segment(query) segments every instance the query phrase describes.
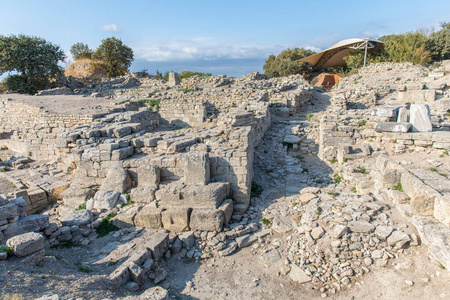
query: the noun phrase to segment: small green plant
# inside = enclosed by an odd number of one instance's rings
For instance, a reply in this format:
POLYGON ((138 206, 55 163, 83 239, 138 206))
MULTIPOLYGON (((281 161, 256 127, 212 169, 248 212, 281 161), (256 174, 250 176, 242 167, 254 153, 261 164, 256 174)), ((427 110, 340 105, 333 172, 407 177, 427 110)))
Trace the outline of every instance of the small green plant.
POLYGON ((86 202, 85 202, 81 204, 75 209, 78 210, 82 210, 86 209, 86 202))
POLYGON ((367 121, 365 120, 363 120, 357 123, 359 124, 357 125, 361 126, 365 126, 367 123, 367 121))
POLYGON ((264 217, 261 221, 264 226, 269 227, 271 226, 271 224, 270 220, 269 220, 265 218, 264 217))
POLYGON ((154 94, 155 94, 161 91, 158 89, 156 89, 151 92, 154 94))
POLYGON ((445 156, 449 156, 449 154, 448 150, 444 150, 442 154, 439 156, 442 158, 445 156))
POLYGON ((143 89, 139 89, 135 91, 134 94, 138 94, 144 91, 143 89))
POLYGON ((125 207, 125 206, 134 204, 135 202, 133 201, 129 198, 126 203, 122 203, 120 204, 121 208, 125 207))
POLYGON ((333 177, 333 181, 337 184, 341 183, 343 178, 343 177, 338 174, 334 174, 333 177))
POLYGON ((448 175, 444 173, 438 173, 439 175, 446 178, 447 179, 448 179, 448 175))
POLYGON ((177 91, 186 93, 189 92, 194 92, 195 90, 194 89, 184 88, 179 88, 181 89, 177 89, 177 91))
POLYGON ((87 267, 82 266, 78 266, 78 271, 85 273, 92 273, 93 271, 93 270, 87 267))
POLYGON ((117 214, 113 212, 109 214, 104 218, 103 218, 96 230, 98 237, 102 237, 113 231, 115 231, 119 230, 119 228, 112 224, 111 219, 115 217, 116 215, 117 214))
POLYGON ((428 169, 433 172, 437 172, 439 171, 435 168, 433 167, 428 169))
POLYGON ((441 264, 440 267, 442 269, 446 269, 446 267, 445 266, 441 264))
POLYGON ((296 155, 296 158, 300 161, 304 161, 304 157, 301 155, 296 155))
POLYGON ((45 266, 44 265, 43 261, 39 262, 36 262, 35 264, 36 266, 41 268, 45 266))
POLYGON ((254 181, 251 185, 251 197, 258 197, 262 194, 263 190, 263 187, 255 182, 254 181))
POLYGON ((312 116, 311 112, 310 114, 309 112, 306 116, 306 118, 309 122, 311 120, 312 116))
POLYGON ((0 245, 0 252, 8 252, 6 253, 11 254, 13 253, 11 248, 5 245, 0 245))
POLYGON ((165 99, 142 99, 137 101, 141 103, 145 103, 153 110, 158 111, 160 107, 160 101, 165 99))
POLYGON ((111 261, 107 263, 107 266, 113 266, 117 264, 118 262, 118 260, 114 261, 111 261))
POLYGON ((415 151, 415 149, 409 149, 409 153, 411 153, 415 151))
POLYGON ((8 148, 4 146, 3 145, 0 149, 1 151, 8 150, 8 148))
POLYGON ((324 181, 320 179, 318 179, 315 181, 317 184, 321 184, 325 182, 324 181))
POLYGON ((329 191, 329 192, 326 193, 333 196, 337 196, 337 193, 333 191, 329 191))
POLYGON ((357 190, 355 186, 350 190, 354 193, 357 193, 357 190))
POLYGON ((4 167, 3 166, 2 172, 9 172, 10 170, 10 168, 4 167))
POLYGON ((328 161, 333 164, 338 162, 339 161, 335 158, 332 159, 328 161))
POLYGON ((366 174, 368 173, 366 169, 364 167, 358 166, 357 165, 356 172, 357 173, 366 174))
POLYGON ((403 190, 401 182, 400 182, 392 188, 394 189, 392 190, 396 190, 402 192, 403 192, 403 190))

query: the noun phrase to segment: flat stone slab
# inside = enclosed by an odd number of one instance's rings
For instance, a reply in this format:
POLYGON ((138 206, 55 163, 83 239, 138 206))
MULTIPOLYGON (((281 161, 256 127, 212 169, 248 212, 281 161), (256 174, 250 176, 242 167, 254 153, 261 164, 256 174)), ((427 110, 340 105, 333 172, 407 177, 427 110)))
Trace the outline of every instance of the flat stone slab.
POLYGON ((7 240, 6 245, 11 248, 14 254, 18 257, 24 257, 43 249, 44 247, 44 238, 41 234, 33 232, 28 232, 30 233, 26 233, 19 235, 15 236, 7 240))
POLYGON ((382 117, 396 117, 398 112, 398 110, 403 106, 385 106, 387 107, 382 107, 377 109, 376 114, 377 116, 382 117))
POLYGON ((410 121, 412 125, 412 131, 415 132, 431 132, 432 130, 432 126, 429 106, 425 104, 412 104, 410 110, 410 121))
POLYGON ((404 133, 408 132, 411 127, 411 123, 399 122, 383 122, 379 123, 375 123, 374 130, 378 132, 389 132, 400 133, 404 133))
POLYGON ((297 265, 293 264, 291 267, 291 272, 290 270, 289 277, 294 281, 303 284, 311 281, 311 277, 307 275, 305 271, 304 271, 299 267, 297 265))
POLYGON ((363 233, 369 233, 374 231, 375 230, 375 226, 366 221, 351 221, 353 222, 349 222, 348 226, 352 232, 363 233))
POLYGON ((441 193, 449 193, 450 191, 450 180, 449 180, 443 176, 439 175, 439 170, 435 171, 420 169, 413 169, 409 171, 411 172, 419 178, 421 179, 427 184, 441 193))
POLYGON ((49 226, 49 215, 31 215, 19 219, 17 222, 9 224, 7 229, 3 232, 6 237, 12 237, 21 234, 29 232, 35 232, 40 231, 45 228, 49 226))

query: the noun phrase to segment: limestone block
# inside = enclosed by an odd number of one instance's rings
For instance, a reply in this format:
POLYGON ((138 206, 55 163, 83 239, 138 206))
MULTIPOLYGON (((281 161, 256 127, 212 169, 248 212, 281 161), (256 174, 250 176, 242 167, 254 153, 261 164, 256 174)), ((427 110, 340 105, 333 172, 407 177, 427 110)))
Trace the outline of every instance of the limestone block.
POLYGON ((132 182, 130 177, 127 171, 119 164, 114 164, 109 170, 105 179, 103 183, 100 188, 100 190, 112 191, 116 191, 121 193, 127 190, 132 186, 132 182))
POLYGON ((132 156, 134 152, 134 148, 133 146, 130 146, 126 147, 120 148, 111 152, 111 160, 114 161, 118 161, 123 160, 127 158, 132 156))
POLYGON ((191 212, 189 227, 190 225, 191 230, 206 231, 216 231, 218 232, 222 231, 225 218, 223 210, 205 209, 200 209, 196 208, 191 212))
POLYGON ((0 206, 0 221, 17 217, 19 214, 18 210, 18 206, 14 203, 7 203, 7 204, 0 206))
POLYGON ((401 123, 405 123, 408 122, 408 109, 407 111, 406 107, 401 107, 398 112, 397 122, 401 123))
POLYGON ((85 203, 87 199, 93 197, 95 193, 93 190, 87 188, 85 189, 78 188, 74 187, 70 187, 60 194, 64 202, 64 205, 74 208, 78 208, 81 204, 85 203))
POLYGON ((428 105, 424 104, 412 104, 410 110, 410 121, 412 125, 412 131, 415 132, 431 132, 432 130, 432 126, 430 112, 428 105))
POLYGON ((400 102, 421 103, 431 103, 435 101, 436 94, 435 90, 410 90, 408 86, 408 90, 403 92, 399 92, 398 95, 398 99, 400 102))
POLYGON ((74 209, 70 207, 64 206, 59 206, 59 208, 60 220, 63 226, 71 226, 75 225, 80 226, 88 224, 92 222, 94 218, 94 217, 91 211, 85 209, 79 210, 74 209))
POLYGON ((205 185, 209 183, 210 179, 210 167, 209 154, 207 153, 191 152, 193 153, 189 153, 186 159, 185 171, 184 175, 185 175, 184 181, 186 185, 205 185))
POLYGON ((178 73, 174 72, 170 72, 169 75, 169 80, 168 82, 169 86, 175 86, 180 84, 180 82, 179 78, 178 73))
POLYGON ((15 236, 10 238, 6 241, 6 245, 11 248, 14 254, 18 257, 23 257, 29 255, 38 251, 44 248, 44 238, 41 234, 33 232, 29 232, 15 236))
POLYGON ((192 208, 180 208, 176 209, 174 208, 172 209, 163 211, 161 214, 163 227, 169 231, 180 232, 189 230, 189 222, 192 208))
POLYGON ((156 199, 155 196, 155 188, 149 187, 138 187, 130 190, 130 199, 136 203, 148 203, 152 202, 156 199))
POLYGON ((103 190, 99 190, 95 195, 93 199, 94 203, 93 208, 99 210, 104 210, 102 209, 108 210, 114 208, 116 205, 120 195, 120 193, 116 191, 103 190))
POLYGON ((119 288, 130 280, 130 272, 128 266, 122 265, 121 265, 112 273, 106 278, 106 282, 105 282, 109 289, 115 289, 119 288))
POLYGON ((303 270, 295 264, 293 264, 291 265, 291 269, 289 275, 290 279, 301 284, 306 283, 311 281, 311 277, 306 274, 304 270, 303 270))
POLYGON ((44 229, 49 226, 49 215, 31 215, 19 219, 17 222, 9 224, 7 229, 3 233, 7 238, 15 236, 21 234, 29 232, 35 232, 40 231, 44 229))
POLYGON ((223 211, 224 213, 224 225, 228 225, 229 221, 230 222, 233 212, 234 207, 233 202, 231 199, 225 199, 218 208, 218 209, 223 211))
POLYGON ((388 122, 384 122, 382 123, 376 123, 373 129, 377 132, 389 132, 400 133, 404 133, 408 132, 411 127, 411 123, 388 122))
POLYGON ((171 206, 175 205, 180 204, 194 208, 210 208, 214 209, 218 207, 222 202, 230 193, 230 184, 226 182, 212 182, 207 185, 201 186, 187 186, 181 190, 181 196, 182 200, 177 203, 170 203, 166 201, 160 205, 165 206, 171 206))
POLYGON ((162 216, 161 218, 162 209, 154 207, 154 205, 147 205, 142 208, 136 215, 134 219, 134 225, 138 227, 140 227, 158 229, 162 227, 162 216))
POLYGON ((150 238, 150 239, 145 245, 152 253, 153 259, 158 260, 162 257, 169 248, 169 234, 164 232, 160 232, 153 234, 150 238))
POLYGON ((111 220, 112 224, 118 227, 119 228, 128 228, 133 227, 135 226, 134 222, 136 214, 140 211, 142 207, 140 206, 134 206, 132 207, 131 207, 127 210, 117 215, 112 219, 111 220))
POLYGON ((449 228, 450 228, 450 197, 448 196, 444 196, 440 197, 436 197, 435 199, 434 206, 434 217, 440 222, 449 228))
POLYGON ((147 147, 156 147, 158 142, 159 141, 163 139, 160 137, 154 137, 152 138, 144 138, 143 140, 144 142, 144 146, 147 147))
POLYGON ((146 165, 139 166, 137 170, 138 178, 138 186, 141 187, 147 187, 156 188, 159 186, 160 178, 160 170, 158 166, 154 165, 150 165, 144 164, 146 165))
POLYGON ((390 118, 397 117, 399 109, 403 106, 385 106, 387 107, 382 107, 377 109, 376 114, 377 116, 382 117, 388 117, 390 118))

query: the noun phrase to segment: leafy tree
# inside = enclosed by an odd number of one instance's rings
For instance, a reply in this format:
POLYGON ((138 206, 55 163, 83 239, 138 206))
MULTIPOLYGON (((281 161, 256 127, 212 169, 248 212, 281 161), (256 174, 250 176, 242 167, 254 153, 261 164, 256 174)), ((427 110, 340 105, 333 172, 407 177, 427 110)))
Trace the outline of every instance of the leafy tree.
POLYGON ((133 60, 133 52, 131 48, 127 46, 119 39, 112 37, 113 38, 108 38, 102 41, 102 43, 96 51, 92 55, 92 59, 101 61, 105 64, 106 68, 106 73, 108 77, 113 77, 122 75, 126 74, 133 60))
POLYGON ((7 89, 12 92, 27 93, 33 94, 40 90, 49 87, 50 79, 55 77, 61 72, 61 68, 58 66, 58 62, 64 61, 65 55, 63 51, 60 47, 49 42, 42 38, 20 34, 21 35, 10 35, 8 36, 0 35, 0 75, 9 72, 15 72, 19 74, 8 76, 4 82, 7 89))
POLYGON ((384 46, 383 61, 400 62, 410 62, 423 65, 428 64, 431 60, 431 55, 430 51, 426 49, 425 44, 427 40, 427 36, 421 32, 417 31, 415 32, 411 32, 404 34, 394 34, 381 37, 379 40, 385 43, 384 46))
POLYGON ((434 61, 438 61, 448 59, 450 59, 450 23, 443 22, 441 24, 442 30, 438 31, 431 34, 426 42, 426 48, 431 52, 431 56, 434 61))
POLYGON ((271 77, 276 77, 285 76, 304 73, 311 71, 311 68, 309 64, 297 61, 299 59, 315 54, 314 51, 302 48, 295 48, 293 49, 287 49, 283 51, 277 56, 272 54, 267 58, 263 67, 265 74, 271 77))
POLYGON ((84 59, 91 59, 93 51, 93 50, 90 49, 87 44, 85 44, 80 42, 73 45, 72 46, 70 50, 70 52, 75 60, 84 59))

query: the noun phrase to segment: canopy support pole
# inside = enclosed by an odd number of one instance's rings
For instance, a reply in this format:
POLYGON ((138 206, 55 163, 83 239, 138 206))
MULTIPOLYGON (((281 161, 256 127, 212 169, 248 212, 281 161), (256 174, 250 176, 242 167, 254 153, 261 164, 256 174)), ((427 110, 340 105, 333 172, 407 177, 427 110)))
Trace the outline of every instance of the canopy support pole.
POLYGON ((364 62, 364 68, 366 65, 367 52, 368 46, 368 41, 367 39, 365 43, 365 47, 364 62))

